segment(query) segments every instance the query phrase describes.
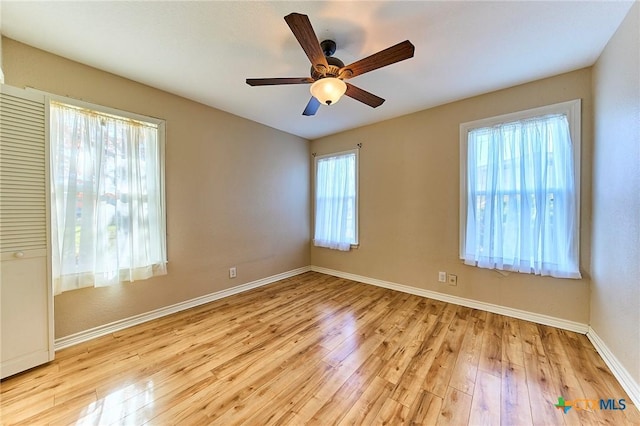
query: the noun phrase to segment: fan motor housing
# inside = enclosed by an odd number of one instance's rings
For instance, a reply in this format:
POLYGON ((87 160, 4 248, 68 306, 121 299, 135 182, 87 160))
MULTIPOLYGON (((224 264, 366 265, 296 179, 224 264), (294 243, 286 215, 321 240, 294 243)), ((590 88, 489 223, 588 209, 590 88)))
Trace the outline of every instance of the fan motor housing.
POLYGON ((317 68, 313 66, 311 68, 311 77, 315 80, 326 77, 338 77, 340 73, 340 69, 344 68, 344 63, 339 59, 332 56, 336 50, 336 43, 332 40, 323 40, 320 44, 329 66, 325 71, 324 66, 320 66, 317 68))
POLYGON ((340 70, 344 67, 344 63, 340 59, 332 57, 327 57, 327 61, 329 65, 328 69, 325 70, 323 66, 318 67, 318 69, 312 66, 311 69, 311 77, 315 80, 326 77, 338 77, 340 73, 340 70))

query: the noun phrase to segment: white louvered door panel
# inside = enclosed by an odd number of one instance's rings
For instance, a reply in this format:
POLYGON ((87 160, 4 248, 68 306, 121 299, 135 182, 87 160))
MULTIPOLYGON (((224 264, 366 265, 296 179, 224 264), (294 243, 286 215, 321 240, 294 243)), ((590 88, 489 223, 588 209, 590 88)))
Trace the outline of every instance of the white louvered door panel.
POLYGON ((46 248, 46 206, 45 121, 44 100, 39 102, 10 95, 5 88, 1 96, 0 111, 1 115, 0 138, 2 142, 0 146, 0 224, 2 231, 0 238, 0 251, 7 252, 46 248))
POLYGON ((50 284, 48 234, 48 156, 46 106, 44 96, 3 85, 0 91, 0 300, 0 376, 4 378, 53 359, 52 289, 50 284))

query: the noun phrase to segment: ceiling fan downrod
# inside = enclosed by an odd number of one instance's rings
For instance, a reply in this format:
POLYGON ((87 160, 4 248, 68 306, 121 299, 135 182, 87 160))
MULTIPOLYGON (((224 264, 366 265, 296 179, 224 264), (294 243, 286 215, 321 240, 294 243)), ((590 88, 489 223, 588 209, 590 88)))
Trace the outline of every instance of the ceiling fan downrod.
POLYGON ((320 43, 320 45, 325 57, 331 57, 335 52, 337 47, 335 41, 331 40, 325 40, 320 43))

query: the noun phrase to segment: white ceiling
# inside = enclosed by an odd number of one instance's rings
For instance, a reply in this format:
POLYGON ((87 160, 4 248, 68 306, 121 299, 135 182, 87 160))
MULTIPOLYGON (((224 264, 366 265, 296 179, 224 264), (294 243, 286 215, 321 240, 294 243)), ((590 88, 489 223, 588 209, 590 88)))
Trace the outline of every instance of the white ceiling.
POLYGON ((228 2, 210 1, 80 1, 72 2, 42 1, 24 2, 2 0, 1 5, 1 29, 3 35, 50 52, 211 106, 302 137, 312 139, 476 95, 592 65, 631 7, 634 1, 439 1, 232 1, 228 2), (276 77, 307 77, 311 65, 282 17, 292 12, 307 13, 319 39, 334 39, 338 45, 335 55, 347 64, 407 39, 415 45, 415 57, 352 79, 352 83, 387 100, 375 110, 348 97, 329 107, 321 106, 315 117, 303 117, 301 113, 310 97, 307 85, 252 87, 245 84, 245 78, 276 77))

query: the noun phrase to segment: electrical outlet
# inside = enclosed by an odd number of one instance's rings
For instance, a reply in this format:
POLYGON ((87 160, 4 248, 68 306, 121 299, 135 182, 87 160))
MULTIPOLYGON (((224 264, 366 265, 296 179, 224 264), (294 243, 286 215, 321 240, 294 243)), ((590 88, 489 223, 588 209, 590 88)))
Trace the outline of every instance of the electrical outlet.
POLYGON ((237 274, 237 272, 236 267, 231 267, 229 270, 229 278, 236 278, 237 274))
POLYGON ((448 276, 448 285, 453 286, 457 286, 457 276, 458 275, 450 274, 448 276))
POLYGON ((438 274, 438 282, 442 282, 443 283, 447 282, 447 273, 445 272, 440 271, 438 274))

